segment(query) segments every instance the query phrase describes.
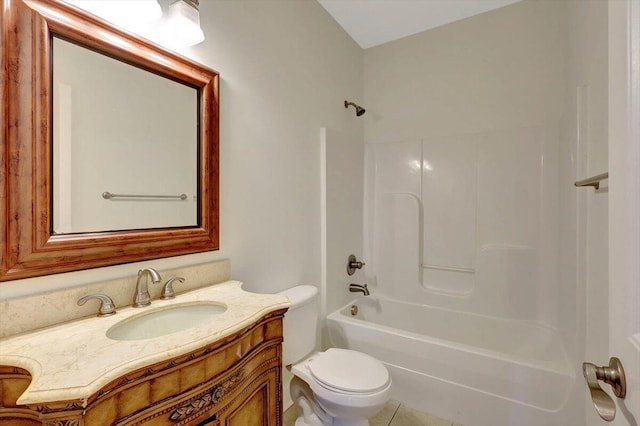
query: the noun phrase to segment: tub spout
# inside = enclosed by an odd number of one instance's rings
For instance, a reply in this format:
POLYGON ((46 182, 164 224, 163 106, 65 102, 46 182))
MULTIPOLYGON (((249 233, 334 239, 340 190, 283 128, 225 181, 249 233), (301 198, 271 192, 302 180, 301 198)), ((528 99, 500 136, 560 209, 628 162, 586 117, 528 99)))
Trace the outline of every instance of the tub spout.
POLYGON ((367 286, 367 284, 361 284, 363 285, 352 283, 349 286, 349 291, 352 292, 359 292, 363 293, 364 296, 369 296, 370 292, 367 286))

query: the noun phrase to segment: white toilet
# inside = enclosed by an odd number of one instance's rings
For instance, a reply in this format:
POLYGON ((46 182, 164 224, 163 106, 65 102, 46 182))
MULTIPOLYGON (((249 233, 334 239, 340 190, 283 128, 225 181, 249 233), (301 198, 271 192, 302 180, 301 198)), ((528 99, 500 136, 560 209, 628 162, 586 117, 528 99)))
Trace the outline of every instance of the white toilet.
POLYGON ((292 400, 298 407, 300 415, 296 421, 296 426, 314 426, 329 425, 362 426, 369 425, 368 418, 376 414, 390 399, 391 380, 388 372, 381 362, 370 356, 356 351, 332 348, 324 352, 312 353, 316 343, 318 320, 317 288, 313 286, 297 286, 281 292, 289 298, 291 305, 284 319, 283 364, 291 367, 291 371, 294 375, 290 387, 292 400))

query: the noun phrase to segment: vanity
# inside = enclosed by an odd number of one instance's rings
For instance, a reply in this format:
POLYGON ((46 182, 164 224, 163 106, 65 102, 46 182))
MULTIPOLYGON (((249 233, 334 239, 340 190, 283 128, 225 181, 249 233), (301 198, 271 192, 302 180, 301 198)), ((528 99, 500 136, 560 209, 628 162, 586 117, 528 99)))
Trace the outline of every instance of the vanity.
POLYGON ((86 318, 5 338, 0 343, 0 424, 64 426, 99 425, 282 425, 281 353, 283 316, 289 304, 285 296, 256 294, 243 291, 239 281, 227 281, 222 283, 184 293, 171 300, 155 300, 146 308, 125 307, 112 316, 86 318), (178 313, 177 322, 181 321, 180 312, 192 306, 205 311, 211 306, 211 316, 185 324, 184 329, 147 338, 144 329, 162 321, 163 313, 178 313), (139 321, 149 315, 160 315, 153 321, 139 321))

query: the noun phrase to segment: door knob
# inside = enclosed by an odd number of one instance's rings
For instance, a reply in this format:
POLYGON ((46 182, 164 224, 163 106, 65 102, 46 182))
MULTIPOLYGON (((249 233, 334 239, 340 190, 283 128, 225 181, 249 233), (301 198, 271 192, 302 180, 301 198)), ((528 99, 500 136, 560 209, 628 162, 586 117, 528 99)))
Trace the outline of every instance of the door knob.
POLYGON ((616 408, 614 401, 600 386, 598 382, 603 381, 611 386, 617 398, 624 399, 626 394, 626 384, 624 370, 619 359, 612 356, 608 367, 599 367, 591 363, 583 362, 583 374, 587 383, 595 408, 602 419, 609 422, 615 418, 616 408))

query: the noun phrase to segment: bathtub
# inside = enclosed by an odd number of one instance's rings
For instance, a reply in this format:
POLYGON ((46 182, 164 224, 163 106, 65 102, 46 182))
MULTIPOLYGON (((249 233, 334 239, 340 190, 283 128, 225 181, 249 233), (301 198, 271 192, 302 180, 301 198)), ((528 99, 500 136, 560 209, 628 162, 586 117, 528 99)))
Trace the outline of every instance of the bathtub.
POLYGON ((376 295, 359 298, 327 316, 327 327, 330 340, 334 346, 368 353, 385 363, 393 380, 392 397, 412 407, 466 425, 548 425, 567 424, 563 409, 571 393, 576 377, 557 332, 534 323, 481 316, 399 301, 376 295), (357 306, 357 314, 352 315, 352 306, 357 306))

